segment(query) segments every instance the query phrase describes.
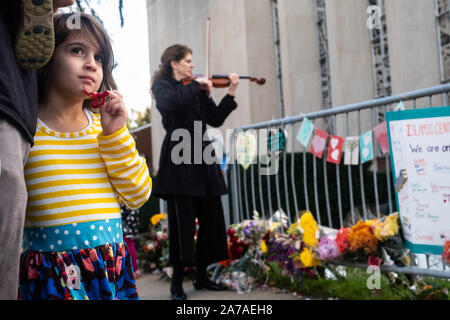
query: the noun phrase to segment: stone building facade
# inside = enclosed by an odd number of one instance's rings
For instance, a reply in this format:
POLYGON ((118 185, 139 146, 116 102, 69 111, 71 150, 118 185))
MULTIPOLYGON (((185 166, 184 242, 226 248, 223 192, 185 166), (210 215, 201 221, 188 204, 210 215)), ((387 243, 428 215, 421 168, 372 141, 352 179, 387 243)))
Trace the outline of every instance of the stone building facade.
MULTIPOLYGON (((450 43, 449 0, 147 0, 150 61, 150 73, 158 68, 160 57, 165 48, 175 43, 187 44, 194 52, 195 73, 202 74, 206 69, 206 19, 211 17, 211 73, 236 73, 266 78, 267 82, 262 88, 243 80, 237 94, 238 109, 232 113, 220 129, 224 135, 226 130, 242 125, 310 112, 437 85, 450 81, 450 43)), ((152 160, 154 170, 158 168, 159 151, 164 134, 159 113, 156 108, 152 108, 152 160)), ((216 89, 213 96, 217 102, 226 93, 225 89, 216 89)), ((370 121, 362 115, 361 121, 363 129, 370 129, 370 121)), ((343 129, 342 120, 337 119, 336 133, 343 129)))

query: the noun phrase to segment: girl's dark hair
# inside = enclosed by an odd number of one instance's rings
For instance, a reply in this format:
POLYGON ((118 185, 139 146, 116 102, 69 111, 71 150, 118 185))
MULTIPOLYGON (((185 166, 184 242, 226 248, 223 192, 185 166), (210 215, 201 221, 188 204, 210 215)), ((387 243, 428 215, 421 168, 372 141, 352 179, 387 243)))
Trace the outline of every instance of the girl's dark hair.
POLYGON ((152 79, 152 83, 160 79, 173 77, 173 70, 171 66, 171 61, 179 61, 183 59, 188 53, 192 54, 193 52, 188 46, 179 44, 175 44, 167 48, 164 52, 161 57, 161 63, 158 70, 154 73, 152 79))
MULTIPOLYGON (((112 90, 116 90, 117 86, 113 77, 112 72, 114 65, 114 57, 110 39, 107 33, 99 21, 94 17, 88 14, 80 12, 75 13, 67 13, 55 15, 54 20, 55 44, 55 50, 62 43, 63 43, 72 32, 81 32, 84 36, 93 38, 99 46, 103 59, 102 67, 103 71, 103 79, 99 91, 112 90), (68 28, 73 26, 72 22, 73 16, 74 14, 79 15, 80 28, 68 28)), ((42 68, 37 71, 38 79, 38 94, 39 102, 42 102, 45 96, 46 91, 50 81, 50 73, 54 60, 53 56, 48 63, 42 68)), ((88 105, 88 101, 85 101, 85 106, 88 105)))

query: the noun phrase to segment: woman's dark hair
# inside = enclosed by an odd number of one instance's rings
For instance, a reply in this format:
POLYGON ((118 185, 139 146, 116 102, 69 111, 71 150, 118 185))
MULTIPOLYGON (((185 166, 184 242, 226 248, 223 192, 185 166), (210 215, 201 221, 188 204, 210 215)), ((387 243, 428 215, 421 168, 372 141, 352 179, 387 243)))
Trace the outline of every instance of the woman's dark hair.
MULTIPOLYGON (((103 59, 102 67, 103 71, 103 78, 99 91, 112 90, 116 90, 117 86, 113 77, 112 72, 114 65, 114 57, 110 39, 107 33, 99 21, 94 17, 85 13, 74 13, 80 17, 80 28, 69 28, 68 25, 71 25, 69 19, 73 19, 74 12, 55 15, 54 20, 55 44, 55 49, 66 40, 69 35, 74 32, 80 32, 87 37, 92 37, 98 43, 103 59)), ((38 79, 38 92, 39 102, 43 101, 50 80, 50 71, 52 67, 54 59, 53 56, 47 65, 37 71, 38 79)), ((85 101, 85 106, 88 106, 88 101, 85 101)))
POLYGON ((152 79, 152 83, 160 79, 173 77, 173 70, 171 66, 171 61, 179 61, 183 59, 188 53, 192 54, 194 52, 190 48, 185 45, 176 44, 167 48, 164 52, 161 57, 161 63, 158 70, 154 73, 152 79))

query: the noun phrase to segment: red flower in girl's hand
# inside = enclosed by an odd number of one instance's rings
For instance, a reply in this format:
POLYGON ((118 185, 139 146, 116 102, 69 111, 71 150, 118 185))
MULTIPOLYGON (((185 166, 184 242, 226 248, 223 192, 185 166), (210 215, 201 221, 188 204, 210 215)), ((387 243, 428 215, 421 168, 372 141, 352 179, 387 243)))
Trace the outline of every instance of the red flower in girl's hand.
POLYGON ((91 100, 91 107, 93 108, 97 108, 101 107, 105 104, 106 100, 106 98, 109 94, 109 92, 107 91, 102 92, 98 93, 99 92, 93 92, 89 93, 85 88, 83 85, 83 88, 82 88, 88 100, 91 100))

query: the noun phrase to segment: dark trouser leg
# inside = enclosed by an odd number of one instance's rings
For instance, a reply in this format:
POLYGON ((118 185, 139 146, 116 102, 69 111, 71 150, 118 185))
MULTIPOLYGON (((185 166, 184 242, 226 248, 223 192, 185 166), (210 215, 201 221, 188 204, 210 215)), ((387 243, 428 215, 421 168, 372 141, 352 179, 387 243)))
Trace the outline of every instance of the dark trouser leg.
POLYGON ((173 273, 171 283, 171 289, 170 289, 172 294, 178 294, 182 292, 183 290, 183 285, 182 287, 183 279, 183 272, 184 268, 183 264, 179 262, 175 262, 173 265, 173 273))
POLYGON ((27 192, 24 177, 24 173, 23 168, 29 153, 30 147, 30 143, 25 140, 17 129, 4 119, 0 119, 0 253, 0 300, 6 300, 17 299, 18 287, 20 254, 27 199, 27 192))
POLYGON ((171 288, 172 293, 182 292, 183 270, 185 265, 193 265, 195 224, 195 204, 193 198, 182 196, 172 196, 167 199, 169 224, 169 254, 170 262, 173 267, 173 274, 171 288))
POLYGON ((198 212, 199 228, 197 243, 198 256, 196 276, 198 280, 205 280, 207 277, 206 269, 208 265, 228 258, 227 244, 226 231, 221 201, 219 196, 214 198, 205 198, 201 199, 198 212))

